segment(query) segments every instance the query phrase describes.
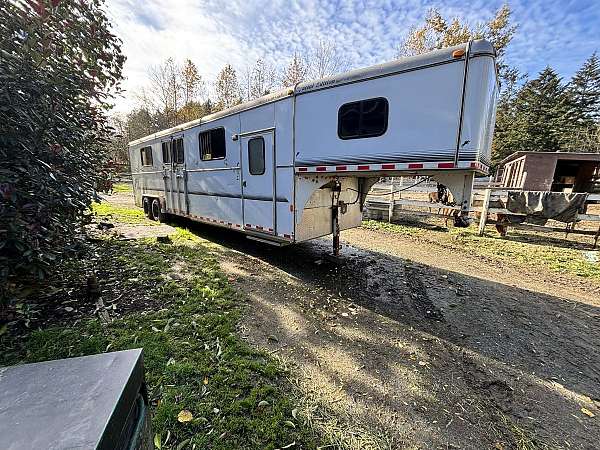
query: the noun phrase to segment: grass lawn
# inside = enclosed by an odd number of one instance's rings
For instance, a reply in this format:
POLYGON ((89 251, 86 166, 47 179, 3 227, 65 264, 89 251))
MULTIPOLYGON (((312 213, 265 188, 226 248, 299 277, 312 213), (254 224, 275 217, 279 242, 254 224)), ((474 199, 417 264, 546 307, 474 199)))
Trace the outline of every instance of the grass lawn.
POLYGON ((118 182, 113 185, 113 192, 116 193, 128 193, 133 192, 132 185, 131 183, 123 182, 118 182))
MULTIPOLYGON (((393 224, 372 220, 363 221, 363 227, 371 229, 383 230, 408 236, 426 240, 441 246, 468 252, 475 255, 509 261, 515 264, 532 268, 538 267, 561 273, 565 273, 600 281, 600 264, 591 262, 585 259, 580 249, 555 247, 550 244, 543 244, 543 237, 539 239, 539 243, 524 242, 510 239, 512 237, 503 238, 496 234, 486 234, 482 237, 478 236, 477 227, 473 226, 466 228, 452 228, 448 231, 431 230, 403 224, 393 224)), ((531 236, 517 231, 510 231, 511 235, 526 237, 531 236)))
MULTIPOLYGON (((96 268, 105 310, 111 317, 107 320, 91 313, 74 319, 60 315, 53 326, 30 330, 16 322, 0 336, 0 365, 33 362, 142 347, 152 406, 154 439, 157 449, 234 449, 316 448, 318 439, 298 413, 294 391, 279 363, 264 353, 251 348, 238 334, 236 327, 245 301, 231 288, 206 244, 185 230, 178 228, 170 243, 159 243, 154 240, 123 241, 102 239, 91 244, 78 259, 96 268), (180 421, 187 414, 189 421, 180 421)), ((66 291, 82 281, 82 265, 71 260, 61 270, 57 289, 66 291)), ((129 220, 138 214, 103 204, 94 209, 119 220, 129 220)), ((71 310, 85 309, 83 295, 74 303, 69 303, 71 310)))
POLYGON ((152 226, 159 225, 159 222, 148 219, 144 214, 143 210, 139 208, 134 209, 130 208, 117 206, 104 202, 100 203, 94 203, 91 208, 91 210, 97 217, 99 221, 117 222, 124 224, 135 224, 152 226))

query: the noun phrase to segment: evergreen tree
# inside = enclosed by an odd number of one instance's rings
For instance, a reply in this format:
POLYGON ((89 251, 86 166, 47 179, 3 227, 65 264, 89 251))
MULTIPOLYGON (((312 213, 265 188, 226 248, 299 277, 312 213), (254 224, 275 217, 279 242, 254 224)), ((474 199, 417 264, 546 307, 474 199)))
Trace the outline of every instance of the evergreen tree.
POLYGON ((581 121, 587 125, 600 122, 600 59, 596 53, 593 53, 585 62, 581 68, 576 72, 572 79, 570 89, 573 96, 574 104, 581 116, 581 121))
POLYGON ((514 150, 545 151, 558 151, 563 149, 563 136, 571 134, 577 126, 577 116, 571 93, 562 83, 561 79, 552 68, 546 67, 536 79, 527 82, 516 96, 515 122, 516 134, 515 145, 520 146, 514 150))
POLYGON ((517 109, 517 96, 521 88, 517 83, 525 77, 516 69, 508 69, 506 76, 506 82, 498 100, 494 135, 494 139, 492 145, 492 162, 494 166, 503 159, 519 149, 522 138, 521 131, 523 127, 515 126, 518 122, 517 109))
POLYGON ((516 151, 576 151, 577 147, 573 145, 574 137, 581 127, 578 121, 579 116, 572 91, 563 84, 561 79, 552 68, 548 67, 540 73, 538 77, 525 83, 520 89, 516 88, 519 75, 514 71, 499 100, 496 121, 496 127, 493 148, 493 162, 497 163, 505 157, 516 151))

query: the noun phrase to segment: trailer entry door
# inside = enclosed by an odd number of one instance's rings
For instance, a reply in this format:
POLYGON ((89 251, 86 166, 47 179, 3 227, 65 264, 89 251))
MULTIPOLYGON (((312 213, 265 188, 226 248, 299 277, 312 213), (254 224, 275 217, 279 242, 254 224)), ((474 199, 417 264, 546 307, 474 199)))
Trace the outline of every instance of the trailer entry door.
POLYGON ((185 169, 185 153, 183 136, 177 136, 161 143, 161 148, 163 164, 163 173, 166 208, 168 212, 179 214, 187 214, 187 199, 185 193, 186 188, 185 169))
POLYGON ((275 143, 273 130, 244 136, 241 143, 243 215, 245 229, 271 234, 275 234, 274 218, 275 212, 275 174, 274 165, 275 143))

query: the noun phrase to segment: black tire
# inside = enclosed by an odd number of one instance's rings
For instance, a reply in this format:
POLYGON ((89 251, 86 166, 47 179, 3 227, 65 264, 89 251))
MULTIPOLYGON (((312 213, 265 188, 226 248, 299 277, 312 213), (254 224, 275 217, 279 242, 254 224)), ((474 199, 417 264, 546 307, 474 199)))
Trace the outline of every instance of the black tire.
POLYGON ((151 210, 151 205, 150 200, 146 197, 144 197, 143 200, 143 206, 144 214, 150 219, 152 219, 151 210))
POLYGON ((152 202, 151 209, 152 219, 161 222, 161 223, 165 221, 165 219, 164 215, 161 210, 161 206, 159 200, 155 198, 152 202))

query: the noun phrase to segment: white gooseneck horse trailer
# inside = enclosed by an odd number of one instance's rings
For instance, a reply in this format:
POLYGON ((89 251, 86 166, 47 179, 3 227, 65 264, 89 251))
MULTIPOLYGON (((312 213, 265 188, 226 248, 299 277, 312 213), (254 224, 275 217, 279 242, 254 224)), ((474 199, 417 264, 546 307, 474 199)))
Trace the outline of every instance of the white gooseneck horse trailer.
POLYGON ((135 200, 152 218, 161 219, 166 213, 241 231, 252 238, 280 245, 300 242, 333 233, 336 250, 340 230, 360 226, 365 197, 373 184, 382 176, 428 175, 449 188, 456 202, 466 214, 469 208, 474 174, 488 171, 498 91, 495 51, 489 41, 480 40, 314 81, 307 82, 131 142, 129 148, 135 200))

